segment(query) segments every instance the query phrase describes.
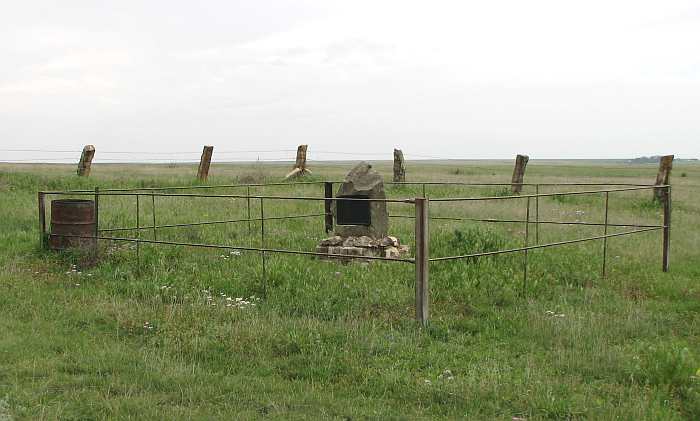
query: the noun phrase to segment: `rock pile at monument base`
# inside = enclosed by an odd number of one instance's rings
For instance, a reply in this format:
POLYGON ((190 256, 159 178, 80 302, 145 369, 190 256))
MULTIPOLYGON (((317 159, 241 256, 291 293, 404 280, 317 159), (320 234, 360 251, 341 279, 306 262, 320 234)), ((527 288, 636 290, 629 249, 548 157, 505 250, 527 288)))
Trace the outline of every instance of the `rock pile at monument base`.
POLYGON ((351 258, 345 259, 343 257, 329 255, 363 256, 372 257, 399 258, 408 255, 409 249, 408 245, 401 245, 398 239, 392 236, 387 236, 377 239, 367 236, 356 236, 342 237, 338 235, 322 240, 316 248, 316 252, 328 254, 329 256, 321 256, 320 259, 339 259, 345 262, 356 259, 351 258))

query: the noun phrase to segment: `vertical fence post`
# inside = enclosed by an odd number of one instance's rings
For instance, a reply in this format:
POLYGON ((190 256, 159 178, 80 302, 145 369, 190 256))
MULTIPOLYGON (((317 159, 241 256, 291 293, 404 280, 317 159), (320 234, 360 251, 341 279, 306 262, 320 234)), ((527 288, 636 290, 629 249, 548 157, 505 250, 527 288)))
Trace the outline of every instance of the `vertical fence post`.
POLYGON ((95 147, 92 145, 87 145, 83 148, 77 170, 77 176, 89 176, 91 171, 91 165, 93 158, 95 154, 95 147))
MULTIPOLYGON (((141 231, 140 226, 140 193, 137 192, 136 197, 136 232, 137 240, 140 240, 141 234, 140 236, 141 231)), ((137 241, 136 244, 137 268, 137 276, 141 277, 140 276, 141 271, 140 250, 140 241, 137 241)))
POLYGON ((324 195, 325 199, 324 201, 325 223, 325 231, 327 234, 333 231, 333 218, 332 209, 333 187, 333 182, 324 182, 324 195))
POLYGON ((154 241, 157 241, 157 237, 156 218, 156 214, 155 197, 153 193, 151 193, 152 205, 152 212, 153 232, 153 237, 154 241))
POLYGON ((530 220, 529 222, 530 214, 530 197, 528 196, 526 200, 526 208, 525 231, 525 235, 524 246, 527 248, 524 250, 523 275, 523 295, 525 295, 527 286, 528 266, 528 251, 527 247, 529 247, 529 228, 530 220))
POLYGON ((100 199, 99 191, 99 187, 96 186, 94 189, 94 203, 95 221, 95 225, 93 235, 95 240, 94 243, 94 249, 93 251, 95 258, 99 252, 99 239, 98 241, 99 233, 99 197, 100 199))
POLYGON ((513 194, 520 194, 522 190, 525 171, 529 158, 527 155, 523 155, 517 154, 515 164, 513 172, 511 186, 511 190, 513 194))
POLYGON ((302 173, 307 172, 306 168, 306 164, 308 145, 299 145, 297 151, 295 163, 295 168, 300 168, 302 173))
POLYGON ((608 240, 607 236, 608 232, 609 210, 609 192, 605 192, 604 201, 605 199, 604 210, 604 232, 603 245, 602 268, 602 276, 603 280, 606 276, 607 265, 607 244, 608 240))
POLYGON ((425 198, 426 198, 426 184, 424 183, 422 183, 422 197, 425 198))
POLYGON ((671 188, 669 184, 665 188, 665 199, 663 203, 663 257, 662 268, 665 273, 669 271, 670 236, 671 224, 671 188))
POLYGON ((403 152, 398 149, 394 149, 393 156, 394 161, 393 170, 393 182, 405 182, 405 166, 403 152))
POLYGON ((295 165, 291 172, 286 175, 284 179, 289 179, 293 177, 302 176, 308 173, 312 172, 306 168, 306 161, 308 145, 299 145, 297 151, 295 165))
MULTIPOLYGON (((656 178, 655 185, 659 186, 664 185, 670 185, 670 175, 672 170, 672 166, 674 155, 661 156, 659 162, 659 167, 656 178)), ((654 200, 666 200, 665 195, 666 189, 662 187, 653 189, 653 196, 654 200)))
POLYGON ((429 318, 429 252, 428 199, 424 198, 415 198, 415 239, 416 243, 415 260, 415 268, 416 282, 415 287, 416 309, 416 318, 424 327, 427 323, 429 318))
POLYGON ((539 244, 539 192, 540 194, 539 188, 539 184, 536 184, 535 187, 536 191, 535 206, 535 230, 536 244, 539 244))
POLYGON ((248 234, 252 242, 252 230, 251 211, 251 207, 250 190, 250 186, 247 186, 247 209, 248 229, 248 234))
MULTIPOLYGON (((264 201, 262 197, 260 199, 260 216, 261 238, 261 248, 265 249, 265 230, 264 223, 265 219, 264 212, 264 201)), ((267 285, 266 278, 266 264, 265 251, 261 251, 262 266, 262 270, 263 282, 267 285)))
POLYGON ((46 237, 46 227, 45 204, 45 194, 42 192, 38 192, 38 207, 39 217, 40 239, 40 245, 43 250, 47 248, 46 240, 45 235, 46 237))
POLYGON ((211 160, 213 152, 213 146, 205 145, 202 152, 200 159, 197 176, 198 180, 203 181, 207 180, 210 167, 211 160))

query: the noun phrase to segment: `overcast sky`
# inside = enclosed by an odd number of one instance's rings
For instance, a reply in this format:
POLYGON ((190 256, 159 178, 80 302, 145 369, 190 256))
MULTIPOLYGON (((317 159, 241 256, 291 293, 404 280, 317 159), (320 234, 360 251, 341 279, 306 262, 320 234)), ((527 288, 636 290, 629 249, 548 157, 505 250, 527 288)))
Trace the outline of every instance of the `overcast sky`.
POLYGON ((700 2, 675 0, 499 1, 245 1, 4 1, 0 19, 0 160, 69 156, 56 153, 7 152, 11 149, 78 150, 90 142, 97 147, 96 160, 109 157, 101 152, 146 151, 153 158, 197 158, 203 144, 215 144, 214 159, 290 159, 297 144, 308 143, 311 159, 361 158, 402 148, 407 158, 510 158, 518 152, 536 158, 616 158, 672 153, 679 157, 700 157, 700 2))

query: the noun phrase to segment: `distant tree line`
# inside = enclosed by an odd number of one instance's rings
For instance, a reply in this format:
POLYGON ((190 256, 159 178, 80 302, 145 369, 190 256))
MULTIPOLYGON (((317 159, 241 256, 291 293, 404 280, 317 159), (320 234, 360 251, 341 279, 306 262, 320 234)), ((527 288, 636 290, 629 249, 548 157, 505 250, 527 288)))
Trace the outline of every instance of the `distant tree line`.
MULTIPOLYGON (((647 157, 645 156, 634 158, 630 160, 629 159, 629 163, 637 164, 656 163, 658 163, 661 157, 662 156, 655 155, 647 157)), ((676 162, 681 161, 679 162, 688 161, 698 161, 697 157, 692 159, 677 159, 675 160, 676 162)))

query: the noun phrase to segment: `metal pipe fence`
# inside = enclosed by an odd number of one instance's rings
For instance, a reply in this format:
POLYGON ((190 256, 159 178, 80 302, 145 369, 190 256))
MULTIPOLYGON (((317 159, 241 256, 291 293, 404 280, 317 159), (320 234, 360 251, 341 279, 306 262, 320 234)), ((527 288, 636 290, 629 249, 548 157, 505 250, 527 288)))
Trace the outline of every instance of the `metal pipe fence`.
POLYGON ((429 323, 429 264, 523 252, 523 291, 526 290, 528 278, 528 251, 602 240, 602 278, 606 276, 608 238, 618 237, 659 230, 663 230, 662 271, 669 271, 671 215, 671 186, 611 183, 519 183, 525 186, 533 186, 536 193, 501 196, 439 197, 428 198, 429 186, 511 186, 511 183, 411 182, 388 182, 384 184, 421 186, 422 197, 408 198, 387 198, 333 197, 333 186, 337 181, 313 181, 313 182, 161 187, 122 189, 106 189, 55 191, 38 191, 40 242, 41 248, 47 248, 46 235, 63 237, 135 243, 138 275, 141 266, 140 244, 164 245, 259 252, 261 257, 263 280, 266 284, 266 253, 333 258, 345 260, 383 261, 414 264, 415 269, 416 319, 423 324, 429 323), (388 215, 392 218, 414 219, 414 257, 399 257, 361 256, 267 247, 265 221, 285 220, 323 217, 323 230, 327 233, 332 232, 334 223, 333 204, 342 201, 378 202, 413 205, 414 215, 388 215), (472 222, 524 224, 523 246, 491 251, 436 257, 429 256, 430 221, 443 222, 468 221, 472 222), (157 198, 176 198, 195 199, 200 198, 245 199, 246 218, 227 219, 184 223, 157 224, 157 198), (96 216, 95 231, 92 236, 47 233, 45 200, 49 196, 62 196, 67 195, 93 195, 96 216), (609 194, 613 193, 655 189, 665 189, 662 224, 609 223, 609 194), (576 195, 602 195, 604 200, 604 218, 602 222, 540 220, 540 198, 576 195), (250 242, 247 246, 164 240, 158 238, 158 229, 217 225, 247 223, 250 242), (510 200, 521 199, 525 202, 524 219, 430 216, 431 202, 435 205, 450 203, 510 200), (99 228, 100 196, 135 197, 135 226, 99 228), (567 240, 540 243, 540 225, 553 225, 603 227, 603 234, 567 240), (265 205, 272 201, 305 201, 324 202, 323 212, 280 216, 265 216, 265 205), (321 197, 251 194, 251 188, 262 188, 272 186, 320 185, 323 189, 321 197), (245 194, 170 193, 164 192, 213 188, 245 188, 245 194), (542 186, 605 186, 609 188, 592 190, 539 193, 542 186), (142 196, 151 197, 151 225, 141 225, 142 196), (253 246, 253 221, 260 224, 260 247, 253 246), (259 217, 252 217, 251 200, 259 201, 259 217), (126 231, 135 232, 135 236, 114 236, 105 234, 126 231), (535 224, 535 244, 530 244, 530 225, 535 224), (622 232, 608 233, 608 227, 633 228, 622 232), (145 230, 152 230, 152 239, 144 239, 140 233, 145 230), (531 218, 531 198, 535 201, 534 220, 531 218))

